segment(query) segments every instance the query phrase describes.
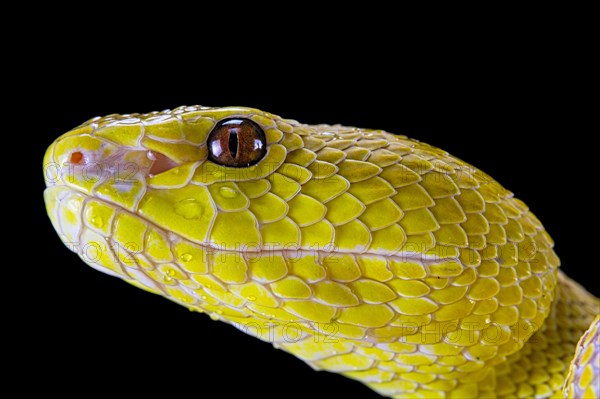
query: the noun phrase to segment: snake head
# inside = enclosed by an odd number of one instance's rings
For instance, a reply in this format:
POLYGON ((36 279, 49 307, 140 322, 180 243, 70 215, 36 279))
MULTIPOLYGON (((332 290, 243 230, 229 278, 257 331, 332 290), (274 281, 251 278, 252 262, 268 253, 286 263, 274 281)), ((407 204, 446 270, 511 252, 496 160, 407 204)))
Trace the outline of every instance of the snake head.
MULTIPOLYGON (((519 350, 550 312, 559 261, 541 224, 522 202, 488 176, 442 150, 408 138, 380 131, 333 125, 305 125, 251 108, 180 107, 172 111, 95 118, 56 139, 45 154, 46 204, 50 218, 61 239, 89 265, 194 309, 239 325, 250 320, 264 322, 297 322, 304 334, 312 334, 323 325, 334 325, 339 338, 381 345, 382 351, 400 351, 395 360, 401 367, 426 367, 442 357, 447 365, 465 365, 459 372, 468 375, 519 350), (491 325, 502 339, 480 332, 491 325)), ((285 347, 305 359, 303 348, 285 347)), ((337 364, 324 361, 316 366, 334 369, 337 364)))
MULTIPOLYGON (((297 123, 255 109, 238 107, 219 108, 197 107, 181 107, 175 110, 148 114, 113 115, 92 119, 59 137, 47 150, 43 161, 47 188, 45 195, 48 211, 54 226, 67 246, 90 261, 83 246, 91 246, 98 260, 93 266, 110 265, 111 273, 124 277, 128 276, 118 265, 119 254, 132 258, 132 252, 139 252, 150 244, 137 233, 152 225, 163 243, 168 243, 167 236, 184 238, 204 248, 257 251, 266 245, 259 231, 260 222, 273 223, 284 218, 290 208, 286 201, 299 193, 300 185, 294 178, 306 181, 309 176, 306 170, 293 163, 284 164, 289 151, 299 147, 302 142, 292 131, 297 123), (116 231, 128 232, 126 238, 115 236, 112 244, 105 240, 116 231), (271 193, 272 189, 286 191, 281 197, 271 193), (82 234, 93 235, 93 239, 82 239, 82 234)), ((298 246, 299 240, 279 242, 278 247, 298 246)))

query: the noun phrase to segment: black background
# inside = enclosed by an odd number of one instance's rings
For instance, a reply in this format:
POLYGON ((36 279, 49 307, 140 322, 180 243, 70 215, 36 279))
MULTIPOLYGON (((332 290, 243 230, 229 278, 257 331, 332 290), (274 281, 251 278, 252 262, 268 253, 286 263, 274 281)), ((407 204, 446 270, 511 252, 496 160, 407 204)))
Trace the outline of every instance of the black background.
POLYGON ((27 93, 31 106, 25 106, 31 131, 25 138, 33 153, 31 224, 37 238, 25 257, 31 277, 28 288, 35 299, 27 308, 29 342, 23 370, 33 371, 48 392, 79 392, 67 382, 79 381, 91 390, 154 392, 160 389, 174 398, 186 394, 201 398, 204 387, 211 385, 236 398, 258 393, 265 398, 286 396, 292 393, 307 397, 377 397, 360 384, 330 373, 317 373, 298 360, 232 328, 91 269, 61 244, 45 214, 42 193, 44 186, 41 165, 44 149, 59 135, 91 117, 113 113, 145 112, 194 104, 215 106, 240 105, 255 107, 307 123, 341 123, 405 134, 442 148, 486 171, 527 203, 551 233, 566 273, 600 295, 591 273, 597 261, 590 261, 595 238, 587 235, 582 226, 592 223, 590 207, 596 202, 588 192, 592 179, 584 183, 582 159, 594 156, 581 137, 588 132, 577 123, 586 110, 581 96, 576 65, 566 67, 555 64, 556 53, 531 54, 529 48, 519 52, 483 52, 476 46, 477 54, 468 59, 462 54, 434 52, 425 60, 416 55, 400 53, 398 60, 389 60, 385 52, 362 57, 325 55, 313 58, 292 52, 262 51, 255 58, 234 51, 230 56, 189 64, 165 65, 159 54, 103 50, 102 57, 61 54, 60 68, 38 70, 27 93), (286 388, 275 390, 273 381, 286 388), (257 70, 245 69, 250 61, 257 70))

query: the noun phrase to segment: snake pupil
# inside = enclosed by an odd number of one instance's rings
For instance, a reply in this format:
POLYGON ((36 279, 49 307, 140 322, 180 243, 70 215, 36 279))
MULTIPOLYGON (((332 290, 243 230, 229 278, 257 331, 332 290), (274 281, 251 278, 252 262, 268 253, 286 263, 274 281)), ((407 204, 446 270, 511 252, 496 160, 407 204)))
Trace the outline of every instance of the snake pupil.
POLYGON ((255 123, 247 119, 239 118, 233 118, 220 121, 213 129, 207 139, 208 159, 213 162, 224 166, 237 167, 246 167, 257 163, 266 155, 266 138, 264 133, 260 127, 255 123))
POLYGON ((238 148, 238 140, 237 131, 236 131, 232 129, 229 134, 229 138, 228 142, 229 146, 229 150, 231 155, 231 157, 235 159, 237 154, 238 148))

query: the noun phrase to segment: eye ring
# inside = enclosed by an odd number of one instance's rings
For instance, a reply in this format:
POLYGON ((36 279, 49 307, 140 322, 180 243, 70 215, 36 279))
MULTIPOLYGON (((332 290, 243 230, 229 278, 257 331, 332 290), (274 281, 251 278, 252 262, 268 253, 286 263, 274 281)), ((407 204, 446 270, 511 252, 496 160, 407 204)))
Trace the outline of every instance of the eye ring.
POLYGON ((213 162, 220 165, 232 167, 247 167, 258 163, 266 154, 266 150, 267 144, 265 135, 262 129, 253 121, 243 118, 230 118, 219 121, 210 133, 207 140, 208 159, 213 162))

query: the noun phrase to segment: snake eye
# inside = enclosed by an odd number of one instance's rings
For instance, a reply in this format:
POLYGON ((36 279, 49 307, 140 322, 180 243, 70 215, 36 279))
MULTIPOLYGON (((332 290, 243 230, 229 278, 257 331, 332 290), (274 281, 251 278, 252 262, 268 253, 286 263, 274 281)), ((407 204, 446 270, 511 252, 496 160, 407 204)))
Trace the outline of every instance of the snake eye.
POLYGON ((208 149, 208 157, 211 161, 221 165, 233 167, 245 167, 255 164, 263 158, 266 153, 266 141, 265 134, 259 126, 250 120, 238 118, 233 118, 220 121, 209 134, 207 143, 208 149))

